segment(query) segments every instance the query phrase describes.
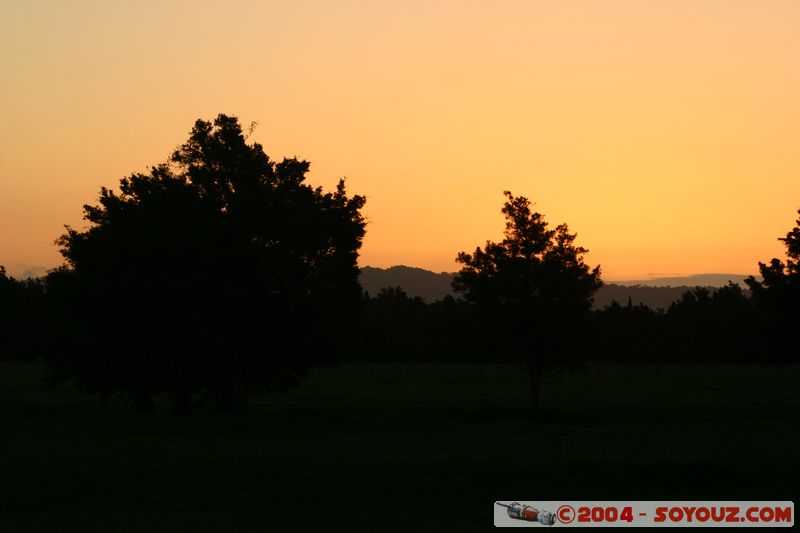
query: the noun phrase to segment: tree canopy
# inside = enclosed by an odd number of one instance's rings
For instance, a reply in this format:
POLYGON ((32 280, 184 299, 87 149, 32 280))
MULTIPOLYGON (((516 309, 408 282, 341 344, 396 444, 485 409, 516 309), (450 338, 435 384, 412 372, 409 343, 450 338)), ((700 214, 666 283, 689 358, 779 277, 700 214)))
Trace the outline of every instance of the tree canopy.
POLYGON ((778 240, 785 244, 787 260, 783 261, 773 257, 768 264, 759 262, 759 269, 762 280, 757 280, 752 276, 746 280, 756 304, 767 316, 774 350, 781 359, 798 359, 798 355, 796 335, 797 325, 800 321, 800 216, 794 228, 778 240))
POLYGON ((333 193, 305 184, 309 163, 295 158, 273 162, 258 143, 249 144, 236 117, 220 115, 212 122, 197 120, 186 142, 176 149, 167 162, 121 180, 118 192, 102 187, 98 204, 84 206, 88 229, 70 229, 57 241, 67 264, 51 276, 57 294, 89 327, 75 326, 93 341, 83 343, 61 364, 93 390, 127 392, 146 408, 154 394, 168 391, 178 412, 188 411, 193 393, 211 398, 224 409, 238 409, 255 392, 280 390, 297 382, 309 364, 335 359, 345 326, 357 310, 360 294, 356 261, 365 231, 362 196, 348 196, 342 180, 333 193))
MULTIPOLYGON (((506 217, 504 239, 497 243, 489 241, 483 248, 478 247, 472 254, 460 251, 456 261, 463 266, 454 281, 454 289, 463 294, 465 298, 492 313, 502 317, 503 321, 511 319, 514 324, 524 325, 527 332, 544 331, 537 323, 550 327, 570 316, 578 316, 589 311, 594 293, 601 285, 599 266, 592 268, 585 264, 583 257, 588 250, 574 244, 576 234, 570 233, 567 224, 560 224, 554 229, 550 229, 542 214, 532 211, 530 200, 521 196, 516 197, 506 190, 507 199, 501 211, 506 217)), ((520 338, 529 337, 523 333, 520 338)))

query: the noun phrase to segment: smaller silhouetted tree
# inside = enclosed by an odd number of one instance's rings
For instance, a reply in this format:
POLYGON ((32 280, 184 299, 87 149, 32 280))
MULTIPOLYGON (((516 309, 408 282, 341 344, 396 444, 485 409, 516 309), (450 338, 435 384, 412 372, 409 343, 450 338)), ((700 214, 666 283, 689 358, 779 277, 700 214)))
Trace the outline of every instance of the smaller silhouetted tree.
POLYGON ((753 275, 745 280, 751 290, 754 302, 767 318, 767 328, 773 353, 778 359, 786 361, 798 361, 797 333, 800 322, 800 218, 798 218, 795 227, 779 240, 785 244, 787 258, 785 262, 775 257, 767 264, 759 262, 759 269, 762 280, 756 280, 753 275))
POLYGON ((594 292, 601 286, 600 267, 590 268, 583 260, 586 249, 575 245, 576 234, 570 233, 566 223, 550 229, 542 214, 532 211, 529 199, 504 192, 507 199, 502 209, 506 219, 504 238, 501 242, 487 242, 483 248, 478 247, 472 254, 461 252, 456 259, 462 266, 452 286, 478 308, 483 318, 486 340, 501 357, 509 357, 527 364, 529 378, 531 407, 535 414, 539 404, 541 376, 544 370, 558 362, 566 362, 579 353, 584 321, 590 310, 594 292))

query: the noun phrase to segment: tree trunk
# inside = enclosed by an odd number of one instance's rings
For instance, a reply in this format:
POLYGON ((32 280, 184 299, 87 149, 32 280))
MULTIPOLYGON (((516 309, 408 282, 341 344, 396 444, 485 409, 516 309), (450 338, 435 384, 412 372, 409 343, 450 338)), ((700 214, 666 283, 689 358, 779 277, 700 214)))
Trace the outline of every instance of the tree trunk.
POLYGON ((529 382, 529 389, 531 413, 533 417, 537 417, 540 401, 540 390, 542 375, 542 367, 538 362, 534 361, 528 363, 527 366, 529 382))

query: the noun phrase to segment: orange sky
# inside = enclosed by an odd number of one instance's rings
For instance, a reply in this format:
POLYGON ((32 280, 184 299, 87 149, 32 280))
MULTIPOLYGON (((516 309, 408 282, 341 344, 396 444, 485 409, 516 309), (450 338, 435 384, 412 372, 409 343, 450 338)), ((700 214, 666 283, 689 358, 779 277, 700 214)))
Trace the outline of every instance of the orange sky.
POLYGON ((707 272, 752 273, 757 261, 784 254, 777 238, 794 226, 800 193, 800 2, 759 0, 485 1, 153 2, 0 1, 0 84, 3 126, 0 131, 0 262, 17 276, 28 267, 53 267, 61 261, 53 243, 63 224, 81 226, 81 204, 94 200, 101 186, 115 186, 119 178, 164 160, 186 137, 194 120, 226 112, 259 123, 255 135, 273 159, 295 155, 312 161, 311 183, 330 187, 340 175, 348 177, 350 191, 367 195, 369 226, 360 264, 378 266, 406 264, 437 270, 453 270, 455 253, 501 236, 503 189, 530 197, 553 224, 566 220, 610 281, 707 272))

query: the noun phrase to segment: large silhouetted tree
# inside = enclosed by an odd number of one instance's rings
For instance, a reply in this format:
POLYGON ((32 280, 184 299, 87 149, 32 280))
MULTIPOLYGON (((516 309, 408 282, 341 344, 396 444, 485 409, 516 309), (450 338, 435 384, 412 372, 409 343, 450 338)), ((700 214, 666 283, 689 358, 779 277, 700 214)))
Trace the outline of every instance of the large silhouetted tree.
POLYGON ((178 148, 166 163, 121 180, 119 192, 102 188, 98 204, 83 207, 90 227, 81 231, 69 228, 58 241, 67 265, 50 277, 58 302, 68 302, 69 313, 80 318, 72 352, 61 364, 87 388, 106 394, 121 391, 130 395, 137 407, 150 410, 154 394, 168 392, 175 412, 186 412, 198 399, 209 398, 224 410, 238 410, 258 391, 278 391, 296 383, 310 364, 335 360, 347 328, 357 310, 360 297, 356 260, 366 226, 360 211, 365 201, 361 196, 347 197, 343 180, 333 193, 305 184, 309 163, 295 159, 272 162, 259 144, 248 144, 236 117, 220 115, 212 122, 197 120, 187 142, 178 148))
POLYGON ((785 262, 773 257, 769 264, 759 263, 759 270, 763 281, 758 281, 752 276, 745 281, 752 291, 752 297, 756 304, 765 314, 768 319, 768 327, 775 355, 782 360, 798 360, 797 328, 800 323, 800 218, 798 218, 795 227, 779 240, 785 244, 787 258, 785 262))
POLYGON ((583 256, 587 250, 574 244, 576 235, 569 232, 566 223, 550 230, 542 214, 532 211, 529 199, 506 192, 507 200, 501 210, 506 219, 504 238, 500 243, 487 242, 482 250, 479 246, 472 254, 458 253, 457 260, 462 266, 454 281, 454 288, 481 311, 490 341, 494 348, 526 363, 529 375, 531 406, 534 411, 538 408, 540 383, 543 370, 578 350, 577 340, 591 306, 593 293, 601 286, 599 266, 592 269, 584 263, 583 256))

